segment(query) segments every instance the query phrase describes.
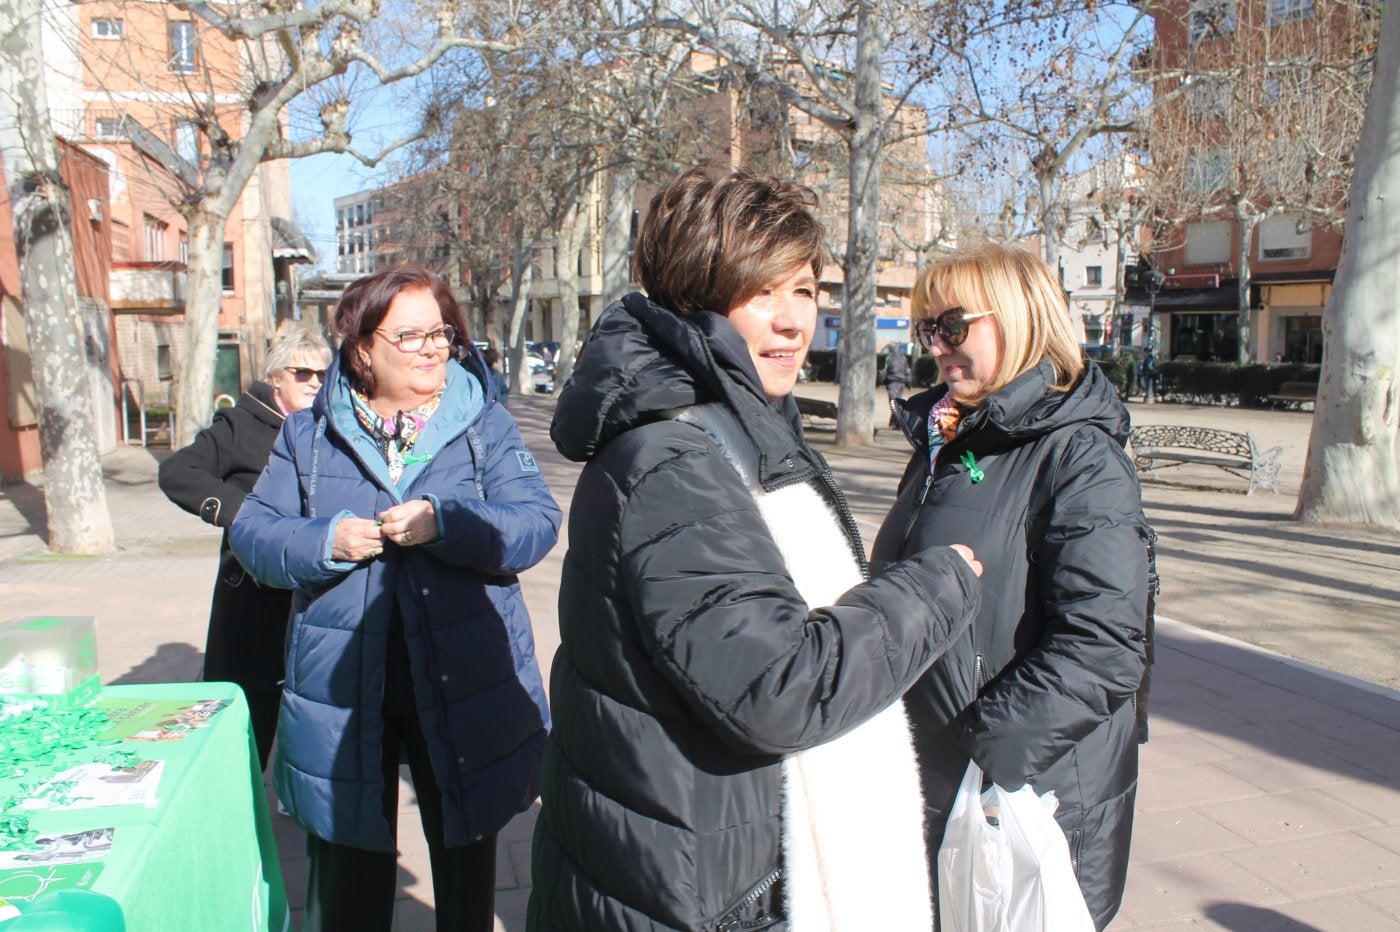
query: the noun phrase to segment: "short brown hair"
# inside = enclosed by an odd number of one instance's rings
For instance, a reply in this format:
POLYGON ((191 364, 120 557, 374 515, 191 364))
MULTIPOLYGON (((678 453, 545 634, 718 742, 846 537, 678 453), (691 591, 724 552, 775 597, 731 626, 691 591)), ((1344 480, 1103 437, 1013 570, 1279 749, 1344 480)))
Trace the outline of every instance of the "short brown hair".
MULTIPOLYGON (((437 302, 444 324, 452 326, 455 332, 454 344, 465 344, 470 340, 461 310, 446 283, 434 273, 422 266, 402 265, 385 269, 356 280, 347 287, 335 307, 332 325, 334 332, 342 338, 340 353, 341 366, 356 387, 368 395, 374 395, 375 385, 372 372, 360 357, 359 350, 367 347, 386 315, 392 302, 401 292, 418 289, 429 291, 437 302)), ((451 356, 456 357, 453 345, 451 356)))
POLYGON ((962 304, 971 312, 990 311, 1001 343, 1001 360, 991 390, 998 390, 1048 357, 1056 369, 1054 388, 1065 391, 1074 385, 1085 370, 1081 348, 1073 335, 1066 296, 1053 271, 1042 259, 1020 245, 983 242, 951 254, 935 257, 917 278, 912 297, 912 314, 917 319, 933 316, 934 305, 962 304))
POLYGON ((800 185, 740 169, 716 180, 700 169, 688 170, 655 195, 639 231, 634 264, 635 276, 654 302, 682 314, 703 308, 724 315, 731 307, 756 295, 770 281, 805 263, 819 278, 823 265, 823 227, 814 214, 817 201, 813 191, 800 185))

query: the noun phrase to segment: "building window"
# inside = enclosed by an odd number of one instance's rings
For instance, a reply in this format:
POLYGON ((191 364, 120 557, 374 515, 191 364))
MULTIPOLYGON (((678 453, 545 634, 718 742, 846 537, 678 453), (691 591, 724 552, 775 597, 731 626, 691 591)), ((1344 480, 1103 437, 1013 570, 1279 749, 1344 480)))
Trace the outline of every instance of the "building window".
POLYGON ((1225 184, 1231 169, 1228 157, 1224 149, 1212 149, 1207 151, 1195 150, 1188 154, 1186 167, 1188 182, 1196 193, 1208 194, 1218 190, 1225 184))
POLYGON ((1171 335, 1172 359, 1196 359, 1200 361, 1216 361, 1235 362, 1238 357, 1238 316, 1235 312, 1194 314, 1178 313, 1171 315, 1171 335))
POLYGON ((178 260, 184 265, 188 266, 189 262, 189 238, 187 232, 181 230, 178 235, 178 260))
POLYGON ((345 222, 345 212, 343 208, 337 208, 335 213, 336 219, 336 224, 337 228, 343 227, 345 222))
POLYGON ((1269 0, 1268 24, 1271 26, 1294 20, 1302 19, 1310 17, 1314 14, 1314 0, 1269 0))
POLYGON ((121 117, 97 117, 94 122, 94 135, 99 138, 115 139, 124 137, 121 117))
POLYGON ((120 19, 106 18, 102 19, 94 19, 91 23, 91 34, 94 39, 117 40, 124 38, 124 21, 120 19))
MULTIPOLYGON (((1193 44, 1199 41, 1226 35, 1234 32, 1237 25, 1237 14, 1234 0, 1199 0, 1191 6, 1188 25, 1189 41, 1193 44)), ((1278 0, 1269 0, 1272 4, 1278 0)))
POLYGON ((1186 230, 1185 261, 1186 265, 1216 265, 1229 261, 1231 242, 1231 224, 1226 220, 1188 224, 1186 230))
POLYGON ((221 278, 222 289, 226 292, 231 292, 235 291, 234 266, 234 256, 233 243, 223 243, 221 278))
POLYGON ((195 24, 191 21, 177 21, 170 24, 170 51, 169 70, 178 73, 195 73, 198 68, 198 42, 195 24))
POLYGON ((1259 256, 1260 260, 1294 260, 1310 258, 1311 230, 1303 227, 1296 217, 1277 216, 1266 219, 1258 226, 1259 256))
POLYGON ((1285 361, 1299 363, 1321 363, 1323 343, 1322 338, 1321 317, 1313 315, 1284 317, 1284 351, 1285 361))
POLYGON ((174 130, 174 149, 179 156, 195 167, 199 164, 199 127, 194 121, 186 119, 176 119, 174 130))
POLYGON ((156 359, 157 379, 162 380, 169 380, 173 378, 172 354, 170 344, 158 344, 156 348, 156 359))
POLYGON ((1200 119, 1225 116, 1229 113, 1231 102, 1229 94, 1229 86, 1224 82, 1207 78, 1193 80, 1188 91, 1188 112, 1191 117, 1200 119))
POLYGON ((166 247, 165 243, 168 226, 169 225, 150 215, 143 215, 143 223, 145 250, 145 257, 147 261, 164 261, 166 257, 166 247))
POLYGON ((1087 286, 1096 287, 1102 286, 1103 282, 1102 266, 1087 266, 1085 270, 1086 274, 1085 278, 1087 286))

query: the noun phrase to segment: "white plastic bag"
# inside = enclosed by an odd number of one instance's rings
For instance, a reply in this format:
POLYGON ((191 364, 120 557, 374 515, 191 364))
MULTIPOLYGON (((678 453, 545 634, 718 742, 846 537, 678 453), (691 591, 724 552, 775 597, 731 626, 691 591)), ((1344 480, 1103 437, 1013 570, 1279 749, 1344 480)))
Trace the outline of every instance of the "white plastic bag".
POLYGON ((1040 799, 1028 784, 1013 793, 995 785, 982 793, 982 772, 975 762, 970 762, 950 813, 938 860, 938 906, 943 932, 1094 932, 1094 927, 1075 876, 1065 835, 1052 816, 1057 803, 1050 792, 1040 799))

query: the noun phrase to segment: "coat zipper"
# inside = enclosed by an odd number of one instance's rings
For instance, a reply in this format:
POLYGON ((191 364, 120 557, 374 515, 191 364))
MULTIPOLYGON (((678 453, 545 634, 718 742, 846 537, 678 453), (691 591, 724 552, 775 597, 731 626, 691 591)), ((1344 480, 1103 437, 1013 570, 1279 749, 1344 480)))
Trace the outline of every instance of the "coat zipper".
MULTIPOLYGON (((746 896, 726 912, 731 914, 741 911, 759 900, 781 878, 781 868, 776 868, 760 881, 746 896)), ((720 923, 717 928, 717 932, 728 932, 744 928, 749 925, 742 919, 737 917, 730 921, 720 923)), ((769 917, 763 916, 756 921, 769 922, 769 917)))
POLYGON ((986 666, 984 656, 980 653, 975 655, 975 680, 977 693, 980 694, 986 683, 986 666))
POLYGON ((933 482, 933 473, 930 468, 930 472, 926 475, 922 489, 917 500, 912 507, 903 532, 899 553, 903 555, 911 533, 918 516, 918 512, 924 505, 933 482))

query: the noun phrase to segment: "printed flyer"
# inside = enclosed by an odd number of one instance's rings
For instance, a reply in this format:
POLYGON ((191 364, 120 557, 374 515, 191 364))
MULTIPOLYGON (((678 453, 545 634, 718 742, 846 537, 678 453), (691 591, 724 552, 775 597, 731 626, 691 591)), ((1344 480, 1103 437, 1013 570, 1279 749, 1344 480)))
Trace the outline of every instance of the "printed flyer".
POLYGON ((85 831, 37 837, 34 850, 0 852, 0 898, 13 901, 28 900, 54 889, 89 889, 103 869, 102 860, 110 852, 115 832, 115 827, 105 827, 85 831))
POLYGON ((230 704, 230 700, 137 700, 103 696, 97 704, 113 723, 113 727, 99 736, 100 740, 117 739, 146 742, 166 742, 179 741, 208 724, 215 715, 230 704))

